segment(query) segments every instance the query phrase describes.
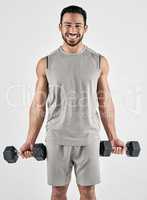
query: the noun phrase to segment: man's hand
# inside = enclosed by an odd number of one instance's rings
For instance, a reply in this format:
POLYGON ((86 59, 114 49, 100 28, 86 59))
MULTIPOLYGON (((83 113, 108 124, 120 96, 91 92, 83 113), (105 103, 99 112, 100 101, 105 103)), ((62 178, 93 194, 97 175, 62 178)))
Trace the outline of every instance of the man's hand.
POLYGON ((117 154, 123 154, 125 149, 125 145, 123 141, 122 142, 119 138, 115 138, 115 139, 110 140, 112 147, 112 153, 117 154))
POLYGON ((25 142, 20 148, 19 150, 20 152, 20 156, 23 158, 27 158, 32 157, 32 152, 33 146, 34 144, 29 143, 25 142))

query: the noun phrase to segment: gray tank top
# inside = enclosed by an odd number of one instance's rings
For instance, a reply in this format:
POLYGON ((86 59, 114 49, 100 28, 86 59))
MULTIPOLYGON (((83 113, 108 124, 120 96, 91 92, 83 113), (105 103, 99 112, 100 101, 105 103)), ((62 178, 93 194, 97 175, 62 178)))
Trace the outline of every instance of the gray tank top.
POLYGON ((47 108, 48 112, 46 124, 46 138, 52 141, 53 143, 63 145, 73 145, 77 146, 86 145, 94 140, 99 139, 100 125, 100 116, 98 110, 97 85, 98 80, 100 73, 99 66, 100 54, 85 45, 81 52, 77 53, 68 53, 63 50, 62 46, 60 46, 55 50, 46 56, 47 60, 46 74, 48 82, 49 90, 47 101, 47 108))

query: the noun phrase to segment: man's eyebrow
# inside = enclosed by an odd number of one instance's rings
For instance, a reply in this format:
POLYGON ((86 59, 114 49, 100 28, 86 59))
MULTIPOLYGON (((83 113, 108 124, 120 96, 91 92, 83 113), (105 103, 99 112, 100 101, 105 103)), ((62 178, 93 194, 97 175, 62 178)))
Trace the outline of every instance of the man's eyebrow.
MULTIPOLYGON (((65 24, 73 24, 70 22, 62 22, 65 24)), ((82 26, 82 23, 77 23, 79 22, 75 23, 76 24, 81 24, 82 26)))

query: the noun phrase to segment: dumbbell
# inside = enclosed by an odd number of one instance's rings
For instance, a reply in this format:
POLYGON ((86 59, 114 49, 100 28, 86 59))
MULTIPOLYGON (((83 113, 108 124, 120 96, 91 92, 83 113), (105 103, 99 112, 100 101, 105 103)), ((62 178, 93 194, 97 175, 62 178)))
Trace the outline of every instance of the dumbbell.
MULTIPOLYGON (((42 143, 37 143, 39 144, 34 144, 32 151, 32 155, 36 160, 41 161, 46 159, 47 153, 46 146, 42 143)), ((14 146, 7 146, 4 151, 3 154, 4 159, 9 163, 13 163, 17 162, 19 156, 19 152, 17 150, 14 146)), ((126 154, 131 157, 138 157, 141 149, 138 141, 128 141, 126 144, 126 154)), ((100 156, 102 156, 107 157, 111 155, 112 151, 112 146, 110 141, 105 140, 100 142, 100 152, 99 150, 100 156)))
MULTIPOLYGON (((17 162, 20 152, 13 146, 8 146, 4 149, 3 154, 4 160, 5 160, 9 163, 13 163, 17 162)), ((39 144, 34 144, 32 151, 32 156, 38 161, 40 161, 45 160, 45 159, 47 155, 47 153, 45 145, 41 143, 37 143, 39 144)))
MULTIPOLYGON (((126 152, 127 156, 132 157, 138 157, 141 150, 140 145, 138 141, 128 141, 126 144, 126 152)), ((107 157, 111 155, 112 151, 112 146, 110 141, 104 140, 105 141, 101 141, 100 144, 100 155, 103 156, 107 157)))

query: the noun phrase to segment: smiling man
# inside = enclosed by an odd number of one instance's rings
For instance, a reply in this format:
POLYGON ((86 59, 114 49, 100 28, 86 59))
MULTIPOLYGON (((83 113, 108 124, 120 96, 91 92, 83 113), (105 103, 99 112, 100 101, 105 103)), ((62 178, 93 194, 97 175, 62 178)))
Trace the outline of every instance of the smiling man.
POLYGON ((71 51, 75 52, 75 50, 73 50, 73 47, 79 47, 76 45, 80 45, 80 44, 87 29, 87 25, 83 23, 83 17, 77 13, 72 14, 70 13, 65 13, 64 16, 63 21, 59 26, 62 36, 63 40, 65 41, 64 45, 68 44, 66 45, 70 47, 71 47, 71 51), (73 31, 69 31, 72 29, 73 29, 73 31))
POLYGON ((97 52, 81 42, 88 28, 86 11, 81 7, 72 5, 63 9, 61 13, 59 27, 64 43, 48 55, 42 58, 38 61, 36 70, 37 76, 37 80, 35 93, 30 110, 30 124, 26 141, 20 149, 22 158, 27 158, 31 156, 31 151, 43 123, 46 111, 46 102, 48 107, 48 113, 46 125, 46 130, 47 164, 47 176, 48 184, 52 186, 51 200, 66 200, 66 194, 71 178, 71 173, 74 166, 76 181, 80 194, 80 200, 96 200, 95 185, 101 182, 99 158, 100 130, 100 118, 102 122, 109 140, 110 140, 113 148, 113 153, 120 154, 124 153, 124 143, 118 138, 115 127, 114 118, 114 107, 107 79, 109 70, 109 65, 106 57, 97 52))

